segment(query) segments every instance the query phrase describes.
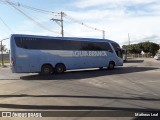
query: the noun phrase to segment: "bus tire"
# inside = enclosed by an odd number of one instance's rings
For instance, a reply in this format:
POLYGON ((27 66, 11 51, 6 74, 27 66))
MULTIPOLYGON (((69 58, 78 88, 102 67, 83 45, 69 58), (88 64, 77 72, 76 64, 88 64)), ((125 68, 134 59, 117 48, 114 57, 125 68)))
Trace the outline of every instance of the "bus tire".
POLYGON ((110 61, 108 67, 109 70, 113 70, 115 66, 115 63, 112 61, 110 61))
POLYGON ((51 65, 47 64, 45 65, 43 65, 41 69, 41 74, 44 75, 49 75, 53 74, 53 67, 51 65))
POLYGON ((64 72, 66 69, 65 65, 61 63, 57 64, 56 64, 55 68, 55 72, 59 74, 65 73, 64 72))

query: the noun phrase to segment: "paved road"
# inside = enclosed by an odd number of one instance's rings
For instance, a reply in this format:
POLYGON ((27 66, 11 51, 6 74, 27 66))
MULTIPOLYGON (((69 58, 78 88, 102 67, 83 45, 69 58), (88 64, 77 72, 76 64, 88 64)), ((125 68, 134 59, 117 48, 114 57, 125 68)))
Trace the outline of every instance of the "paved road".
MULTIPOLYGON (((123 67, 119 67, 114 70, 101 70, 95 69, 76 71, 70 71, 65 73, 61 75, 45 76, 40 76, 37 74, 14 74, 10 72, 9 68, 0 68, 0 111, 21 110, 37 110, 75 110, 110 110, 117 111, 123 114, 127 111, 133 112, 138 111, 142 112, 148 110, 153 110, 160 111, 160 65, 153 61, 145 61, 141 59, 136 59, 134 60, 130 60, 125 63, 123 67)), ((101 117, 99 118, 91 118, 96 120, 99 119, 105 120, 108 119, 118 120, 123 119, 123 120, 134 119, 138 120, 140 117, 136 117, 128 118, 129 117, 121 118, 115 117, 109 118, 105 118, 101 117)), ((88 118, 67 118, 75 120, 79 119, 90 119, 88 118)), ((89 113, 87 113, 82 116, 85 116, 89 113)), ((58 119, 64 119, 62 118, 55 118, 58 119)), ((47 119, 52 119, 51 117, 47 119)))

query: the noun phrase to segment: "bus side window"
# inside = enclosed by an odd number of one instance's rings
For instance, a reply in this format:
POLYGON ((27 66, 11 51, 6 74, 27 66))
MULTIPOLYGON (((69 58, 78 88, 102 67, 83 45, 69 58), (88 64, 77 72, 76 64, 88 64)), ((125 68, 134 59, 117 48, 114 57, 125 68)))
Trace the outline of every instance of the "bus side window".
POLYGON ((26 40, 23 40, 22 43, 22 48, 29 49, 29 43, 28 42, 30 41, 26 40))
POLYGON ((106 46, 106 51, 111 52, 112 54, 113 51, 109 43, 107 41, 106 46))
POLYGON ((107 51, 113 53, 113 51, 111 50, 109 50, 107 51))
POLYGON ((28 49, 28 46, 26 45, 24 45, 23 48, 28 49))

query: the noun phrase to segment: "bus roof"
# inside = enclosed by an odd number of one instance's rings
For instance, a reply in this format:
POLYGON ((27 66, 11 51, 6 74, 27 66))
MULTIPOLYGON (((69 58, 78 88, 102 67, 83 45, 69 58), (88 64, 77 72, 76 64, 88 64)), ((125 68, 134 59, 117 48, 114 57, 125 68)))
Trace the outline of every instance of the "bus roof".
POLYGON ((75 37, 61 37, 47 36, 32 35, 22 34, 11 34, 11 37, 27 37, 42 38, 46 38, 51 39, 55 38, 53 39, 66 40, 71 40, 86 41, 101 42, 108 42, 117 43, 117 42, 107 39, 103 39, 93 38, 89 38, 75 37))

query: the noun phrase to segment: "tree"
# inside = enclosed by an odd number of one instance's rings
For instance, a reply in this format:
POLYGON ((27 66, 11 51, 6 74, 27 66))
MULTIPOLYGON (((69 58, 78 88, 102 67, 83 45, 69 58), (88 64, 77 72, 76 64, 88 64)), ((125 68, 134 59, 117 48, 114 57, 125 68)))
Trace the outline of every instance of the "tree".
POLYGON ((159 45, 155 43, 147 41, 148 42, 142 42, 137 44, 125 45, 121 46, 129 51, 129 53, 134 54, 140 54, 142 50, 143 51, 146 53, 149 53, 153 55, 154 56, 157 52, 159 49, 159 45))
POLYGON ((141 50, 138 44, 133 44, 129 45, 123 45, 122 48, 125 48, 129 53, 134 54, 140 54, 141 52, 141 50))
POLYGON ((154 56, 160 48, 158 44, 154 43, 152 43, 150 47, 149 52, 154 56))
POLYGON ((1 52, 1 48, 3 52, 6 52, 7 51, 7 47, 6 49, 5 45, 1 45, 3 46, 0 45, 0 50, 1 52))

